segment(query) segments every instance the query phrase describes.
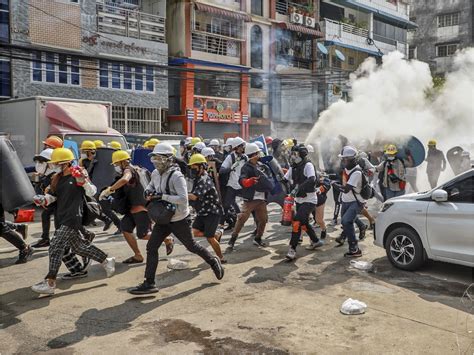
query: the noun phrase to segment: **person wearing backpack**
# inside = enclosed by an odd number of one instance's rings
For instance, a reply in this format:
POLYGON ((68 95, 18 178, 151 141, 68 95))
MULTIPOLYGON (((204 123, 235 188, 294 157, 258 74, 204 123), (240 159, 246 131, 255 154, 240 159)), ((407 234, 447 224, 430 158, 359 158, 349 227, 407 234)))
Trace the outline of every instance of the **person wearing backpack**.
POLYGON ((166 220, 161 220, 155 224, 151 237, 147 244, 147 257, 144 281, 137 286, 128 291, 132 294, 149 294, 158 292, 155 282, 155 278, 159 259, 158 250, 166 237, 173 233, 175 237, 179 239, 188 251, 198 255, 210 265, 217 279, 220 280, 224 275, 224 270, 218 257, 214 256, 205 248, 196 242, 193 237, 191 227, 191 219, 189 215, 188 191, 185 177, 181 172, 175 163, 172 146, 165 143, 161 143, 156 146, 154 150, 150 155, 155 168, 152 174, 150 184, 146 187, 144 195, 150 202, 164 206, 172 206, 174 210, 172 214, 167 214, 166 220))
POLYGON ((392 144, 388 145, 385 153, 387 159, 377 166, 377 171, 381 172, 382 183, 385 190, 385 200, 395 197, 404 195, 406 186, 406 170, 404 162, 396 156, 398 152, 398 150, 396 146, 392 144))
MULTIPOLYGON (((145 187, 140 178, 138 167, 133 166, 130 162, 131 158, 127 151, 120 150, 112 153, 112 163, 115 167, 116 172, 120 177, 113 185, 104 189, 100 195, 99 200, 103 200, 116 191, 122 189, 121 192, 124 196, 124 202, 126 205, 126 211, 121 221, 121 230, 128 244, 134 253, 134 255, 124 260, 123 263, 128 264, 142 263, 144 259, 141 253, 133 232, 136 227, 136 234, 138 239, 147 240, 150 238, 151 223, 146 206, 146 201, 144 197, 144 191, 145 187)), ((173 248, 173 241, 170 237, 167 242, 167 251, 169 256, 173 248)))
POLYGON ((59 227, 56 231, 49 248, 49 271, 44 280, 32 286, 32 291, 42 294, 54 294, 56 286, 56 278, 66 249, 70 247, 74 253, 101 263, 107 273, 107 277, 111 277, 115 271, 115 258, 110 258, 100 249, 93 245, 86 242, 81 236, 79 231, 83 222, 83 213, 85 196, 94 196, 97 190, 90 181, 84 168, 73 169, 72 164, 75 158, 71 150, 64 148, 58 148, 53 151, 50 162, 56 172, 52 180, 49 191, 46 195, 36 195, 34 199, 35 204, 39 206, 46 206, 56 201, 55 219, 59 227))
POLYGON ((348 252, 343 255, 346 257, 361 257, 362 253, 358 245, 358 241, 356 237, 354 225, 366 202, 361 193, 364 187, 370 187, 367 181, 363 181, 365 180, 362 170, 357 161, 357 150, 350 146, 345 146, 339 156, 341 160, 344 172, 348 176, 347 183, 343 184, 333 181, 332 184, 333 188, 341 192, 341 200, 342 204, 341 208, 343 233, 344 237, 348 239, 349 248, 348 252))

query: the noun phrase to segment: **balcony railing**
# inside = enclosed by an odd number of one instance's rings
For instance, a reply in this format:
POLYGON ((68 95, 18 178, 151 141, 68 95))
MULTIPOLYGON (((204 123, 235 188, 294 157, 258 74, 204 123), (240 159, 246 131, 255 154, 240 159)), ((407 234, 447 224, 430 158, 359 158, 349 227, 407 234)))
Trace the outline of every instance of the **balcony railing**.
POLYGON ((135 11, 116 6, 111 6, 100 3, 97 3, 97 23, 99 32, 113 34, 128 37, 165 43, 165 18, 163 17, 135 11))
POLYGON ((235 39, 224 36, 198 31, 194 31, 192 34, 192 50, 193 50, 219 55, 233 57, 240 57, 240 51, 241 45, 240 41, 235 39))
POLYGON ((286 55, 278 55, 277 58, 277 64, 283 65, 289 67, 297 68, 302 69, 311 69, 312 60, 307 58, 302 58, 286 55))
POLYGON ((283 0, 277 0, 276 5, 276 12, 283 15, 288 15, 289 13, 289 8, 292 7, 297 10, 301 10, 305 12, 306 12, 308 8, 307 6, 312 4, 311 0, 307 3, 309 4, 306 6, 298 3, 294 3, 289 1, 283 0))

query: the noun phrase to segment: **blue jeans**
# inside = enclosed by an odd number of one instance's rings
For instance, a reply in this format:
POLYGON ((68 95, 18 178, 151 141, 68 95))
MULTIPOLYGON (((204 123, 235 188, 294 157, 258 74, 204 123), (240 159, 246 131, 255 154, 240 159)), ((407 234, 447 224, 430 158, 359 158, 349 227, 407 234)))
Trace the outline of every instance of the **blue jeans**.
POLYGON ((405 194, 405 190, 397 191, 393 191, 387 188, 385 191, 386 199, 387 200, 394 197, 403 196, 405 194))
POLYGON ((342 202, 342 225, 345 237, 347 238, 349 246, 349 251, 354 252, 358 250, 358 242, 356 237, 355 232, 354 224, 358 216, 361 212, 363 206, 356 201, 351 202, 342 202))

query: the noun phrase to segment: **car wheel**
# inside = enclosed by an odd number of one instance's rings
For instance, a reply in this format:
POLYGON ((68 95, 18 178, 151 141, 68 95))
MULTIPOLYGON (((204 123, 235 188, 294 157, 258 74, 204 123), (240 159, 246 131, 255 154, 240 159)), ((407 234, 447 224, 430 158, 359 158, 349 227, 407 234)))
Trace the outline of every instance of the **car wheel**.
POLYGON ((418 269, 424 262, 424 252, 422 244, 416 232, 406 227, 399 227, 390 232, 387 238, 385 246, 388 259, 396 267, 401 269, 410 271, 418 269))

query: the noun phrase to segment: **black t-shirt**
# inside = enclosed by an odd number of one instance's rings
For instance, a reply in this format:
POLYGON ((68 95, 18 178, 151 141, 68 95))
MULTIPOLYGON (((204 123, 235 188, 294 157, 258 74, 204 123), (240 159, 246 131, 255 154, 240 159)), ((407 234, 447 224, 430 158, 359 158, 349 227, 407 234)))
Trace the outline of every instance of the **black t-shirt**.
POLYGON ((78 228, 82 225, 83 205, 83 197, 85 193, 84 189, 76 184, 75 178, 70 175, 66 176, 61 176, 58 181, 53 195, 57 197, 57 207, 55 213, 55 219, 58 225, 65 225, 74 228, 78 228))

